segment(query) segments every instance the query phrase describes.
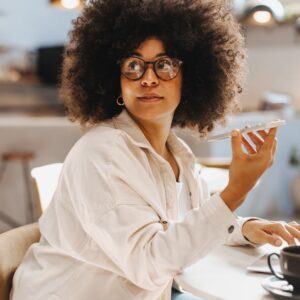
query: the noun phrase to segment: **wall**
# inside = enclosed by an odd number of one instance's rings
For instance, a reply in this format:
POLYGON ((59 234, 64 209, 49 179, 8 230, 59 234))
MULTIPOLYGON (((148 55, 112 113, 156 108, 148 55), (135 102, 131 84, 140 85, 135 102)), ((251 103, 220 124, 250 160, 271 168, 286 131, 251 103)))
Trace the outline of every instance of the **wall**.
POLYGON ((293 98, 293 103, 300 112, 300 33, 297 35, 293 25, 284 25, 278 27, 269 29, 259 28, 248 28, 246 31, 248 54, 248 61, 249 71, 247 79, 247 86, 241 100, 242 107, 247 110, 252 110, 258 107, 261 96, 267 91, 276 91, 290 94, 293 98))
POLYGON ((1 0, 0 5, 0 10, 1 14, 0 19, 0 44, 1 46, 5 45, 28 49, 32 49, 41 46, 61 44, 65 43, 67 40, 67 33, 71 27, 71 20, 78 16, 79 12, 78 10, 67 10, 58 8, 50 5, 48 0, 28 0, 24 1, 20 0, 1 0))

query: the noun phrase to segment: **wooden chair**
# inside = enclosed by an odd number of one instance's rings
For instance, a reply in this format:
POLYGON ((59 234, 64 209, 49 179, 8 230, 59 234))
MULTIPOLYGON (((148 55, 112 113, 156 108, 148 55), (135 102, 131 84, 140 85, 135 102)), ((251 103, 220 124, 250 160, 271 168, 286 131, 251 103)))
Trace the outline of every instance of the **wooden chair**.
POLYGON ((48 206, 52 198, 56 188, 62 167, 62 163, 53 163, 55 164, 50 164, 39 167, 33 168, 31 171, 31 175, 33 184, 33 188, 35 196, 35 201, 36 211, 39 216, 43 213, 48 206))
POLYGON ((9 296, 12 285, 12 280, 14 273, 16 269, 19 265, 26 253, 30 245, 40 240, 40 234, 37 222, 31 224, 22 226, 8 231, 0 234, 0 300, 9 300, 9 296))
MULTIPOLYGON (((31 244, 39 241, 40 237, 39 227, 37 223, 32 223, 34 224, 25 225, 0 234, 0 300, 8 300, 12 284, 12 280, 15 270, 19 265, 31 244)), ((33 188, 35 193, 35 205, 37 214, 40 215, 48 207, 56 188, 62 165, 60 162, 55 164, 50 164, 35 168, 31 170, 31 176, 33 184, 33 188)))
MULTIPOLYGON (((1 155, 0 168, 0 183, 7 168, 10 163, 14 163, 19 162, 22 168, 23 178, 25 185, 25 192, 24 194, 26 203, 26 207, 27 223, 34 222, 36 219, 31 188, 29 167, 31 160, 33 160, 35 156, 33 152, 23 151, 8 151, 10 152, 5 152, 1 155)), ((8 224, 12 227, 17 227, 22 225, 17 222, 8 214, 0 210, 0 220, 8 224)))

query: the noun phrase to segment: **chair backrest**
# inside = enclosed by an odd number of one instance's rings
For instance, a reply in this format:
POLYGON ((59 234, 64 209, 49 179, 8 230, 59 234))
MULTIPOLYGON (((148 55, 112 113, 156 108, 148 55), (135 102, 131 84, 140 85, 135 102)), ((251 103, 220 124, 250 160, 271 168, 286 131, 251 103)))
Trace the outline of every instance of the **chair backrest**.
POLYGON ((12 279, 15 271, 17 267, 18 267, 30 245, 40 240, 40 234, 37 222, 32 224, 26 225, 8 231, 0 234, 0 300, 8 300, 10 291, 12 286, 12 279))
POLYGON ((56 188, 61 171, 62 163, 53 163, 55 164, 50 164, 39 167, 33 168, 31 171, 31 175, 33 182, 33 188, 35 192, 35 197, 36 211, 38 215, 42 214, 48 206, 52 198, 56 188))

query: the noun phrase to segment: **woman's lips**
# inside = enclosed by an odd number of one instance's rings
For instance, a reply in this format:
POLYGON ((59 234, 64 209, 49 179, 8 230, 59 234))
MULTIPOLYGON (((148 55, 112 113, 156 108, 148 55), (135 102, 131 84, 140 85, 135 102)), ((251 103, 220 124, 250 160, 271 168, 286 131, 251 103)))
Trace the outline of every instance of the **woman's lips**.
POLYGON ((157 96, 143 96, 141 97, 137 97, 137 99, 143 102, 155 102, 159 101, 163 99, 163 97, 157 96))

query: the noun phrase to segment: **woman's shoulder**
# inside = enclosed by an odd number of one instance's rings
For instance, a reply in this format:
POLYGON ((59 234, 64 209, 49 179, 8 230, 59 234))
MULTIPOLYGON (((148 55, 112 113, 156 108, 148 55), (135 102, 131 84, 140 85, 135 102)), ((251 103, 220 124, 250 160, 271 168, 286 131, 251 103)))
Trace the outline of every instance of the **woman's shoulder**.
POLYGON ((89 157, 88 159, 97 158, 97 160, 101 160, 109 162, 121 152, 125 152, 129 150, 128 144, 128 140, 125 133, 121 130, 113 126, 108 123, 104 123, 92 127, 87 130, 82 136, 74 145, 68 154, 67 159, 72 159, 76 158, 89 157))

